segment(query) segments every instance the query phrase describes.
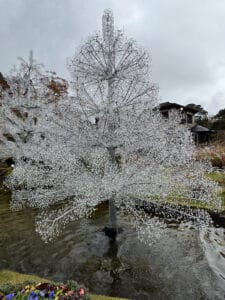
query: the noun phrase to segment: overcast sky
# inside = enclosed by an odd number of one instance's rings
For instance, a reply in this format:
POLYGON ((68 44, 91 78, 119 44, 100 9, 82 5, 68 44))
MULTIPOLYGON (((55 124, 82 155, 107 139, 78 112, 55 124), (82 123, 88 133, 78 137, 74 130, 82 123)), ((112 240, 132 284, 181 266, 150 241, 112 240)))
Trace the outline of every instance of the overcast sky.
POLYGON ((153 82, 157 83, 160 89, 160 100, 185 104, 193 102, 201 105, 212 114, 225 107, 225 0, 79 0, 0 0, 0 72, 7 74, 13 65, 17 63, 17 56, 28 57, 29 51, 32 49, 37 60, 44 63, 47 69, 55 71, 64 78, 69 79, 66 63, 67 58, 72 56, 76 48, 90 35, 101 29, 101 18, 104 8, 112 8, 117 29, 124 29, 127 36, 136 39, 138 43, 150 52, 152 60, 152 76, 153 82))

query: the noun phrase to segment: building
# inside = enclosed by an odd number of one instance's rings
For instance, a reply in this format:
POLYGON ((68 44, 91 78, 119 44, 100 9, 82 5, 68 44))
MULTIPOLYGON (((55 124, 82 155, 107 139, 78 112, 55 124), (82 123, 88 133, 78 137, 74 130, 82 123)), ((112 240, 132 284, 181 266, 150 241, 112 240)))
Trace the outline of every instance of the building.
POLYGON ((197 124, 195 124, 192 128, 191 126, 191 131, 196 145, 203 144, 208 144, 211 140, 212 135, 213 131, 207 128, 197 124))
POLYGON ((186 124, 190 126, 193 126, 194 124, 194 116, 198 111, 198 110, 175 103, 167 102, 163 102, 165 103, 160 103, 159 108, 160 111, 163 117, 168 120, 173 117, 176 112, 177 115, 177 111, 180 115, 182 124, 186 124))
POLYGON ((159 105, 159 109, 163 117, 168 120, 176 115, 180 115, 181 122, 179 123, 187 125, 190 129, 192 133, 194 141, 195 141, 196 145, 202 144, 206 144, 210 142, 211 138, 212 131, 209 129, 205 127, 199 125, 195 123, 195 116, 198 112, 198 110, 197 109, 185 106, 175 103, 168 102, 164 102, 159 105))

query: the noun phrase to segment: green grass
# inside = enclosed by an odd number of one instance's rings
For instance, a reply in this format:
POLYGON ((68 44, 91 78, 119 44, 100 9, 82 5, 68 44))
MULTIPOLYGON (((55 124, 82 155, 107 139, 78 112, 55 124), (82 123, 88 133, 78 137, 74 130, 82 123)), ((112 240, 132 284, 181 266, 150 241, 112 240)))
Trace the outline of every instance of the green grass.
MULTIPOLYGON (((162 200, 159 196, 155 195, 146 195, 143 199, 143 200, 150 201, 161 204, 172 204, 187 207, 199 209, 205 209, 211 211, 217 210, 218 209, 213 203, 203 202, 197 201, 193 199, 188 199, 183 197, 174 191, 174 192, 169 195, 162 201, 162 200)), ((218 183, 222 189, 222 190, 219 195, 221 197, 222 201, 222 206, 219 211, 225 212, 225 172, 213 172, 211 173, 206 173, 205 176, 211 180, 212 180, 218 183)), ((178 190, 182 188, 183 187, 177 187, 178 190)), ((137 194, 136 200, 138 198, 139 198, 137 194)))
POLYGON ((0 285, 9 284, 15 285, 26 281, 31 281, 37 283, 37 284, 43 282, 52 282, 48 279, 45 279, 37 276, 25 274, 23 274, 7 270, 0 270, 0 285))
MULTIPOLYGON (((174 193, 165 198, 162 202, 161 198, 160 200, 156 200, 159 198, 155 197, 151 197, 147 196, 142 200, 151 201, 154 203, 169 205, 177 205, 183 207, 187 207, 195 209, 204 209, 212 211, 218 209, 213 204, 206 202, 202 202, 185 198, 174 193)), ((225 204, 224 204, 221 210, 224 211, 225 211, 225 204)))
POLYGON ((210 172, 212 173, 207 173, 206 175, 208 178, 213 180, 217 182, 225 189, 225 172, 210 172))
POLYGON ((125 298, 120 298, 110 297, 98 295, 91 295, 91 300, 125 300, 125 298))
MULTIPOLYGON (((183 206, 188 206, 194 208, 198 208, 210 210, 214 210, 217 209, 217 208, 213 206, 213 204, 196 201, 189 199, 185 199, 181 197, 178 196, 174 193, 173 195, 169 195, 167 199, 168 199, 168 203, 177 204, 183 206)), ((222 201, 222 207, 221 209, 224 213, 225 211, 225 172, 213 172, 209 173, 206 173, 205 176, 211 180, 215 181, 216 182, 221 186, 222 190, 219 195, 221 197, 222 201)))
POLYGON ((190 199, 186 199, 183 197, 177 196, 173 195, 175 196, 170 195, 166 200, 166 203, 171 204, 173 204, 185 207, 186 206, 187 208, 187 206, 191 208, 201 209, 212 210, 216 210, 217 208, 212 204, 207 202, 203 202, 190 199))
POLYGON ((223 211, 225 211, 225 172, 210 172, 212 173, 207 173, 206 176, 210 179, 218 183, 222 188, 222 190, 220 194, 221 197, 223 202, 223 211))

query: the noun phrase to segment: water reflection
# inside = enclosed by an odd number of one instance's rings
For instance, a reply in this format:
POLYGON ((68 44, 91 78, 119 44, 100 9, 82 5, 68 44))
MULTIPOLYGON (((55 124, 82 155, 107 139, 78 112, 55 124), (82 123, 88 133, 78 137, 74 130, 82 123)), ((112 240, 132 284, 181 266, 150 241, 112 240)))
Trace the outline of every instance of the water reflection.
MULTIPOLYGON (((208 262, 207 250, 211 249, 212 239, 207 239, 208 246, 203 248, 199 238, 199 232, 185 226, 181 226, 176 229, 172 228, 166 228, 164 234, 159 241, 150 247, 140 243, 135 232, 127 219, 123 216, 119 215, 119 223, 123 230, 119 235, 116 243, 111 243, 102 230, 108 222, 107 207, 101 206, 92 219, 77 221, 70 225, 55 243, 44 244, 35 232, 34 219, 38 211, 28 209, 18 212, 9 212, 9 198, 1 196, 0 201, 0 268, 6 268, 21 272, 35 274, 58 281, 64 281, 68 279, 74 279, 88 286, 92 292, 135 299, 224 299, 223 284, 216 274, 212 271, 210 266, 216 264, 208 262), (203 249, 206 249, 206 257, 203 249)), ((223 252, 224 240, 221 235, 221 240, 217 239, 218 243, 212 242, 217 254, 223 252)), ((224 265, 223 254, 217 265, 224 265)), ((218 256, 214 259, 217 263, 218 256)))
POLYGON ((207 259, 209 264, 220 280, 225 292, 225 232, 224 228, 209 228, 211 229, 206 229, 201 231, 200 236, 204 249, 205 255, 207 259))

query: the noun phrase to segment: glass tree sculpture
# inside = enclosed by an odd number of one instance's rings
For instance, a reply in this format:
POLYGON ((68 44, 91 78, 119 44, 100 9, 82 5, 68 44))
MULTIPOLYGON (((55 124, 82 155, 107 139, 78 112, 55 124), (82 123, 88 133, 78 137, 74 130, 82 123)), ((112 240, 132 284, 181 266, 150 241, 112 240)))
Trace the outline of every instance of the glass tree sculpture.
POLYGON ((15 155, 15 168, 7 183, 12 190, 12 208, 19 209, 25 206, 39 207, 41 211, 37 219, 37 230, 46 242, 52 240, 70 222, 77 219, 90 216, 100 202, 109 201, 109 223, 108 227, 111 237, 115 238, 118 231, 117 210, 121 210, 130 216, 141 237, 145 236, 145 241, 150 242, 156 238, 164 223, 146 212, 147 208, 153 206, 166 214, 177 214, 200 223, 210 224, 210 216, 202 209, 191 210, 188 205, 194 202, 201 206, 212 205, 218 209, 221 201, 217 196, 217 185, 205 177, 205 172, 210 169, 210 164, 197 162, 194 157, 195 148, 189 130, 181 124, 178 113, 168 120, 163 119, 158 108, 157 87, 151 83, 150 72, 150 61, 148 53, 137 45, 135 41, 126 38, 123 32, 114 29, 114 20, 111 10, 105 10, 102 19, 102 34, 96 34, 87 39, 70 61, 69 66, 72 78, 74 95, 64 95, 58 102, 47 105, 40 115, 33 134, 28 143, 23 144, 15 155), (179 201, 187 204, 185 208, 179 206, 179 201), (178 201, 171 204, 171 199, 178 199, 178 201), (54 208, 46 211, 47 207, 54 208))

